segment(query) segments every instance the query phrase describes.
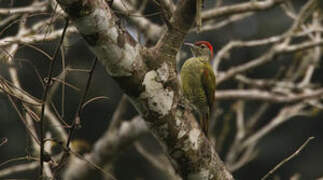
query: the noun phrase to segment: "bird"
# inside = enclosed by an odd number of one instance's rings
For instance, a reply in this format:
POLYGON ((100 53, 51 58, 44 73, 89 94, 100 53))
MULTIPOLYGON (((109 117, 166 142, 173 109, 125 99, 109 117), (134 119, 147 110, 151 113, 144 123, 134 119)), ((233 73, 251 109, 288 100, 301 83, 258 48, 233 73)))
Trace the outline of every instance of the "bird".
POLYGON ((213 58, 213 46, 209 42, 205 41, 198 41, 193 44, 191 43, 184 43, 184 45, 190 46, 191 51, 193 56, 185 61, 181 69, 180 75, 181 83, 181 88, 183 92, 184 97, 192 104, 196 112, 200 126, 207 138, 208 136, 208 132, 210 113, 215 101, 216 78, 213 69, 211 65, 211 61, 213 58))

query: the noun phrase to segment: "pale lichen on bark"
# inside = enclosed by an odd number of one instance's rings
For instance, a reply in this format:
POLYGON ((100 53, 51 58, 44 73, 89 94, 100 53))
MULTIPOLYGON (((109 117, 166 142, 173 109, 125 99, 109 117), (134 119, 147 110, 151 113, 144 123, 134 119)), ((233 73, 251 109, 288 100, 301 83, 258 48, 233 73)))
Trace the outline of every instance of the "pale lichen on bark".
POLYGON ((161 66, 161 67, 157 69, 158 76, 160 81, 162 82, 166 82, 168 79, 170 75, 169 72, 169 67, 167 63, 165 61, 161 66))
POLYGON ((120 51, 120 46, 118 43, 118 38, 122 35, 113 22, 108 19, 112 19, 104 9, 98 9, 92 12, 91 15, 81 18, 74 22, 85 26, 82 28, 82 34, 86 36, 88 35, 92 35, 96 33, 103 33, 103 38, 97 39, 95 45, 90 47, 97 55, 98 57, 104 65, 108 73, 112 76, 130 76, 132 71, 132 65, 136 57, 139 53, 139 44, 134 47, 125 42, 124 47, 124 51, 120 51), (98 20, 93 23, 93 19, 98 20), (92 28, 96 26, 98 28, 92 28), (93 30, 87 30, 91 28, 93 30))
POLYGON ((190 142, 192 145, 193 150, 198 150, 199 148, 199 138, 201 131, 199 129, 195 128, 191 129, 193 130, 190 130, 189 134, 189 138, 190 142))
POLYGON ((174 91, 167 89, 164 88, 162 83, 158 80, 162 78, 158 75, 156 71, 152 70, 147 73, 146 74, 143 81, 143 86, 145 87, 145 91, 142 92, 140 96, 142 99, 146 99, 147 100, 147 104, 150 110, 154 111, 158 113, 162 116, 163 116, 167 115, 170 111, 172 107, 174 95, 174 91))
POLYGON ((184 127, 183 129, 183 121, 177 116, 182 116, 179 114, 183 114, 181 112, 177 111, 175 119, 176 122, 175 123, 177 127, 179 130, 177 137, 177 139, 178 139, 182 138, 186 133, 187 135, 187 131, 184 127))
POLYGON ((203 179, 207 180, 209 179, 213 179, 213 177, 209 170, 207 169, 202 168, 199 172, 189 174, 188 176, 188 180, 198 180, 203 179))
POLYGON ((113 24, 110 20, 109 22, 110 17, 109 17, 107 12, 104 9, 98 8, 94 10, 94 11, 87 15, 76 19, 75 18, 74 23, 78 25, 81 30, 82 33, 88 35, 94 33, 95 33, 101 30, 105 30, 109 37, 116 42, 117 38, 118 35, 117 30, 114 26, 113 28, 113 24), (93 21, 94 18, 97 21, 93 21), (97 28, 92 28, 95 27, 97 28))
POLYGON ((92 50, 98 54, 98 57, 104 65, 108 73, 112 76, 128 76, 132 75, 134 61, 139 53, 139 45, 133 47, 127 44, 125 44, 125 48, 124 46, 125 51, 117 51, 117 49, 121 48, 116 45, 112 44, 108 45, 101 45, 98 47, 94 47, 92 50))
MULTIPOLYGON (((126 39, 122 29, 118 28, 116 24, 112 19, 116 18, 109 12, 105 6, 100 6, 93 10, 90 8, 82 13, 78 14, 81 17, 74 17, 73 22, 79 30, 82 35, 87 41, 91 49, 96 55, 100 61, 105 67, 107 71, 110 75, 115 77, 126 76, 131 76, 133 69, 133 64, 136 58, 139 53, 140 47, 137 43, 136 45, 132 44, 132 40, 126 39)), ((78 6, 71 3, 69 9, 77 8, 71 6, 78 6)), ((91 4, 83 4, 84 7, 87 7, 91 4)))

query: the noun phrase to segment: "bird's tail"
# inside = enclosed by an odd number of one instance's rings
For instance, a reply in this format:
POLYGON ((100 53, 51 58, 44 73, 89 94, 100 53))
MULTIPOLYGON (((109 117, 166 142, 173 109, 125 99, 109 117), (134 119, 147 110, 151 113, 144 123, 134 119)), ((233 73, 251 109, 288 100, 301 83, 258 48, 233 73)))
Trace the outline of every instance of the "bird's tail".
POLYGON ((203 131, 206 137, 208 138, 209 121, 209 113, 204 113, 206 114, 203 114, 200 124, 203 131))

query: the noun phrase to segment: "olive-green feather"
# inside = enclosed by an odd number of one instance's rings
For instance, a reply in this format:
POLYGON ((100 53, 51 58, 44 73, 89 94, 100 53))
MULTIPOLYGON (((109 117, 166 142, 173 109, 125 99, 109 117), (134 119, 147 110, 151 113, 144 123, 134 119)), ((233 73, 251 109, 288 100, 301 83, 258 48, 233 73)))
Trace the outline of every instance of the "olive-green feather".
POLYGON ((208 102, 210 110, 212 108, 214 103, 215 99, 216 80, 215 75, 212 68, 210 64, 205 64, 204 67, 204 72, 202 76, 202 84, 207 97, 208 102))
POLYGON ((184 64, 181 71, 181 77, 183 92, 185 97, 193 104, 199 109, 204 108, 202 107, 206 105, 205 103, 207 98, 205 91, 204 91, 201 79, 203 72, 203 68, 204 64, 194 57, 187 60, 184 64))
POLYGON ((208 113, 213 104, 214 99, 215 83, 215 76, 213 72, 212 68, 209 63, 205 61, 205 57, 194 57, 187 60, 182 67, 181 72, 181 77, 182 87, 184 95, 192 104, 196 106, 201 113, 208 113))

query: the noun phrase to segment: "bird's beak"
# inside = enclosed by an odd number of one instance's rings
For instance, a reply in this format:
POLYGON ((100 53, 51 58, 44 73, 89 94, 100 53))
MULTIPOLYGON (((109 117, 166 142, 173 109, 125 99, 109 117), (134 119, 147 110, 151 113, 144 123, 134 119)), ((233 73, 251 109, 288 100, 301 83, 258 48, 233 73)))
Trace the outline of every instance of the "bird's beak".
POLYGON ((196 46, 192 43, 184 42, 184 45, 192 47, 196 46))

